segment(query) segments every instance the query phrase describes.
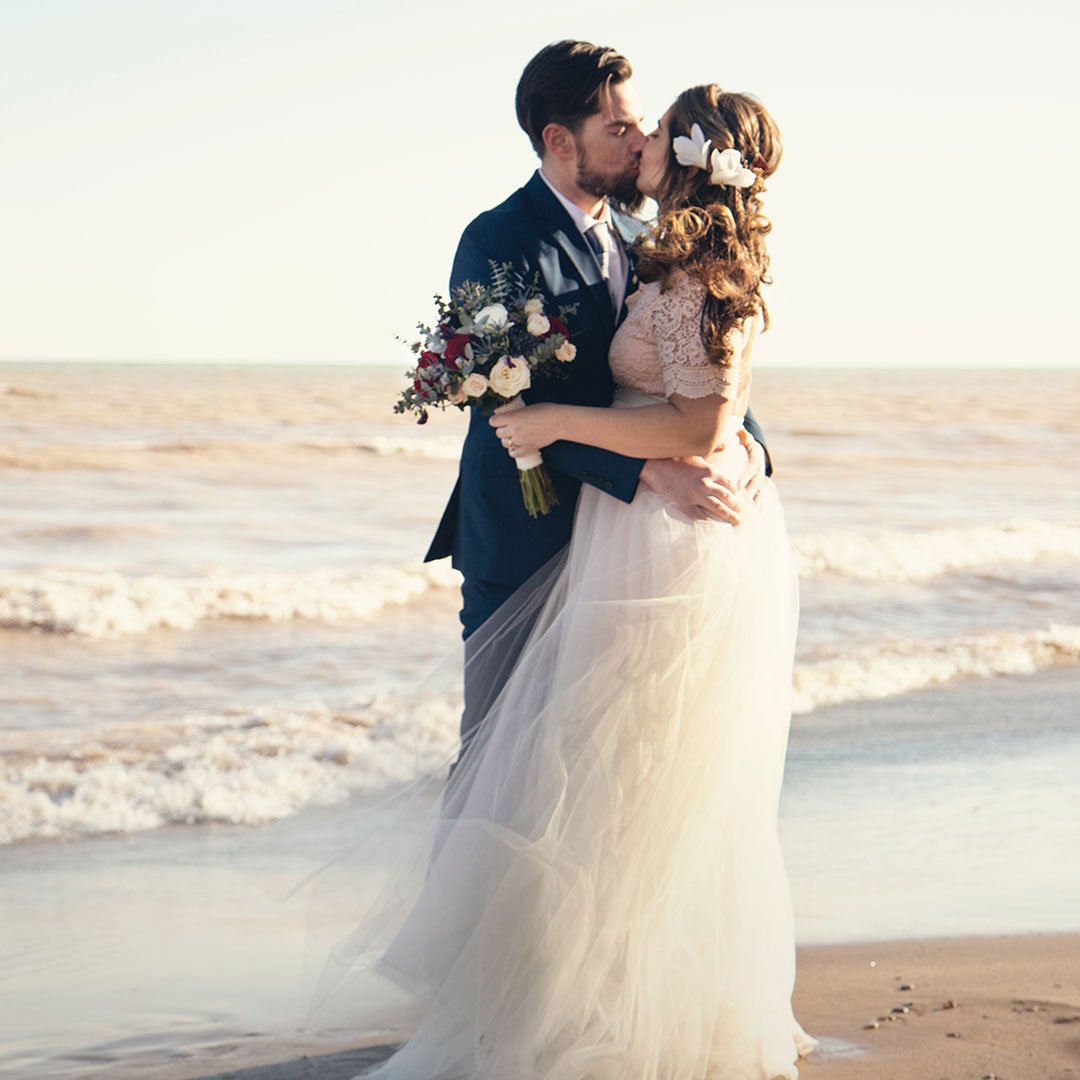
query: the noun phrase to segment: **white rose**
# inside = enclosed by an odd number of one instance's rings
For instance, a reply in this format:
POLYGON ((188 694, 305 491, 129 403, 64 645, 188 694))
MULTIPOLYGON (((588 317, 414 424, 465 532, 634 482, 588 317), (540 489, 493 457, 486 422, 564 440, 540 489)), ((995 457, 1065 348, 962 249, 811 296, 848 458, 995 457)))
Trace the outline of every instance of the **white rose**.
POLYGON ((463 392, 469 397, 480 397, 488 390, 488 380, 483 374, 477 373, 473 373, 466 377, 461 386, 463 392))
POLYGON ((527 301, 524 306, 524 313, 528 316, 536 314, 541 314, 543 309, 543 301, 539 298, 532 298, 527 301))
POLYGON ((566 340, 562 345, 559 346, 555 353, 556 359, 562 362, 568 362, 574 360, 576 356, 576 346, 566 340))
POLYGON ((548 318, 542 314, 534 313, 528 316, 526 328, 529 333, 534 336, 542 336, 550 330, 550 322, 548 318))
POLYGON ((500 359, 492 370, 490 377, 490 385, 492 390, 506 398, 512 398, 531 385, 531 375, 528 365, 523 357, 513 357, 505 356, 500 359))
POLYGON ((474 324, 478 332, 482 334, 488 334, 497 333, 505 329, 509 324, 509 313, 504 305, 496 303, 483 308, 475 315, 474 324))

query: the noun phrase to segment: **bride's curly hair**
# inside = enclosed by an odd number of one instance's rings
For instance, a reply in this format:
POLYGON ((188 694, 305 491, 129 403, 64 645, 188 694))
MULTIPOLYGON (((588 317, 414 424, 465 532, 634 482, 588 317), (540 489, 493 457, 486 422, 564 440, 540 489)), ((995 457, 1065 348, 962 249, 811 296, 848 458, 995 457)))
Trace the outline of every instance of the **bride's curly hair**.
POLYGON ((732 327, 760 310, 767 328, 770 320, 761 289, 771 282, 765 239, 773 227, 760 208, 766 180, 776 171, 783 151, 779 128, 765 108, 752 95, 725 92, 715 84, 696 86, 681 93, 673 106, 669 137, 689 136, 695 122, 715 149, 737 148, 746 167, 753 167, 758 176, 751 187, 742 188, 710 184, 708 171, 680 165, 669 145, 666 174, 655 197, 660 207, 657 222, 637 239, 637 272, 642 281, 660 281, 664 292, 677 271, 685 271, 703 282, 707 293, 701 316, 701 337, 711 358, 722 367, 730 361, 731 348, 724 337, 732 327))

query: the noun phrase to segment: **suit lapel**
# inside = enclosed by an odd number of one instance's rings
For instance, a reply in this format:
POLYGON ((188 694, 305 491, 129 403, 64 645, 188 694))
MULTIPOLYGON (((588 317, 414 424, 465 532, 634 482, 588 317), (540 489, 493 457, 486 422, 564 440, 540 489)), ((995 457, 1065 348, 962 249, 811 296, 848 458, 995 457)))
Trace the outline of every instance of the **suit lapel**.
POLYGON ((608 288, 601 275, 598 261, 573 220, 537 171, 524 187, 539 216, 544 219, 549 228, 551 237, 567 256, 599 313, 614 326, 616 315, 608 288))
POLYGON ((611 295, 606 282, 602 278, 596 256, 572 221, 567 228, 555 230, 552 235, 555 240, 568 256, 588 290, 588 294, 598 309, 608 320, 613 322, 615 317, 611 295))

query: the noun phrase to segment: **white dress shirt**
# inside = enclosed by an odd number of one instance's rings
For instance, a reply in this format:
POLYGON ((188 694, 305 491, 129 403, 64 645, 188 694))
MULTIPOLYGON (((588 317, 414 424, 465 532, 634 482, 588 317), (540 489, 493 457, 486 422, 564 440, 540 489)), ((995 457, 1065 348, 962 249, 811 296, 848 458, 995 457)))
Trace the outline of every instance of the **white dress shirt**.
POLYGON ((611 241, 608 287, 614 306, 616 318, 621 310, 625 294, 626 280, 629 263, 620 234, 611 217, 610 207, 605 199, 601 216, 596 218, 586 213, 562 194, 552 183, 541 168, 537 172, 560 202, 564 206, 587 243, 586 233, 593 226, 602 221, 608 225, 611 241))

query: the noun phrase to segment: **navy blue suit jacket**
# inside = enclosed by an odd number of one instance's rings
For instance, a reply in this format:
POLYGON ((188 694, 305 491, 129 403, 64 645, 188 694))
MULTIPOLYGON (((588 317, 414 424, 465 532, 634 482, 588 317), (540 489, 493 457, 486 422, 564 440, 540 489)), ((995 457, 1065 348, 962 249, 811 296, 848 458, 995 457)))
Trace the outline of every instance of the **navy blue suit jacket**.
MULTIPOLYGON (((542 455, 560 503, 547 514, 532 519, 524 509, 516 466, 481 410, 473 409, 461 456, 458 479, 424 562, 451 556, 453 566, 467 576, 516 588, 569 541, 577 499, 584 481, 628 503, 633 499, 644 460, 569 441, 557 441, 542 449, 542 455)), ((452 289, 467 280, 488 282, 491 272, 489 261, 512 263, 529 278, 538 270, 548 312, 557 313, 559 306, 577 304, 577 311, 566 319, 577 354, 563 369, 565 379, 538 378, 522 396, 526 403, 549 401, 592 406, 610 406, 615 386, 608 362, 608 348, 627 307, 616 313, 597 260, 568 213, 537 171, 527 183, 498 206, 477 216, 464 231, 455 256, 450 283, 452 289)), ((612 211, 612 216, 627 249, 642 223, 612 211)), ((626 293, 638 285, 631 262, 626 293)), ((747 426, 764 446, 764 441, 748 413, 747 426)))

